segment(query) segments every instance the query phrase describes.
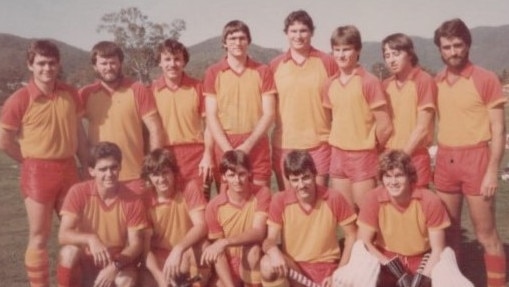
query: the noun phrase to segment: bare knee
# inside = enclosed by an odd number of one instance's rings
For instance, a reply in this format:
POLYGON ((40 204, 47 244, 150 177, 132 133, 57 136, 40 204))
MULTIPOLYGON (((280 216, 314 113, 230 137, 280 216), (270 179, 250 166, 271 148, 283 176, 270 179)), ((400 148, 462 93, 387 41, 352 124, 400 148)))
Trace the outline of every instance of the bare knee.
POLYGON ((81 254, 81 249, 78 247, 74 245, 65 245, 60 248, 59 253, 59 264, 62 266, 70 268, 71 267, 75 265, 78 261, 79 257, 81 254))
POLYGON ((260 267, 259 266, 261 255, 261 249, 259 245, 254 245, 250 247, 247 250, 245 258, 247 259, 247 266, 249 266, 251 270, 252 269, 260 267))
POLYGON ((133 269, 134 270, 128 269, 130 270, 123 270, 116 276, 115 281, 115 285, 118 287, 132 287, 136 286, 137 272, 137 270, 133 269))
POLYGON ((269 257, 265 255, 265 256, 262 257, 260 261, 260 271, 262 278, 266 281, 273 281, 277 279, 277 277, 276 275, 273 271, 271 262, 269 257))

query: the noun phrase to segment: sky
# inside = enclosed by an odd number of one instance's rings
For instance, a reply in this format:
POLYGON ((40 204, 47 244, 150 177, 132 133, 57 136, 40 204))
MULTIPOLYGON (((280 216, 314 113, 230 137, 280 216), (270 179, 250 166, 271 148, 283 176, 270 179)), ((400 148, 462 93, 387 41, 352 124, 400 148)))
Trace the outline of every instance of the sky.
POLYGON ((4 0, 0 5, 0 33, 8 33, 27 38, 53 38, 88 51, 97 42, 103 40, 112 40, 112 36, 104 32, 98 33, 96 29, 102 16, 107 13, 116 12, 122 8, 137 7, 153 22, 168 23, 177 18, 185 20, 187 26, 180 39, 186 45, 193 45, 212 37, 220 35, 223 27, 228 21, 236 19, 244 21, 250 28, 254 43, 269 48, 287 49, 287 43, 283 30, 283 21, 292 10, 305 9, 313 18, 316 28, 312 45, 323 50, 329 50, 329 37, 334 28, 344 25, 356 25, 361 32, 364 41, 380 41, 389 34, 400 32, 413 36, 432 38, 433 32, 443 21, 457 17, 462 18, 469 27, 488 26, 499 26, 509 24, 509 0, 349 0, 235 0, 62 0, 4 0))

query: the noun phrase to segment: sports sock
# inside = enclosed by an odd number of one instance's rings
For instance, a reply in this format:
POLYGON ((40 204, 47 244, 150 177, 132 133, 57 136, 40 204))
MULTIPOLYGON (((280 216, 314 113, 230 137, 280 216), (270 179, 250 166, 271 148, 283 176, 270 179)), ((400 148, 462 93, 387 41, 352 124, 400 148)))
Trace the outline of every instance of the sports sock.
POLYGON ((71 268, 65 267, 61 265, 58 265, 57 270, 57 281, 58 287, 70 287, 71 281, 71 275, 72 273, 71 268))
POLYGON ((499 256, 501 255, 492 255, 484 253, 484 259, 486 268, 487 280, 487 287, 504 287, 506 279, 506 261, 505 255, 499 256))
POLYGON ((25 266, 29 282, 31 287, 49 287, 49 260, 47 251, 43 249, 34 249, 28 248, 25 253, 25 266))

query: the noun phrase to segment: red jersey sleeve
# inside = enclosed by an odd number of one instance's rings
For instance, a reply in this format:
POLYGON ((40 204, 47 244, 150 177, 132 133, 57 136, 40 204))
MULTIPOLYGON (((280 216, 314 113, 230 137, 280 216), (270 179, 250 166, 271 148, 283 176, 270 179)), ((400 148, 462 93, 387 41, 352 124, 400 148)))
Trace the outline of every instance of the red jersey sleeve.
POLYGON ((268 221, 276 224, 281 226, 283 223, 283 216, 284 206, 285 192, 280 192, 274 195, 270 204, 268 221))
POLYGON ((269 67, 265 65, 261 65, 258 69, 258 72, 262 81, 261 92, 263 94, 271 94, 275 93, 275 87, 274 78, 272 72, 269 67))
POLYGON ((422 190, 422 207, 426 217, 426 223, 428 228, 443 229, 450 225, 450 221, 445 207, 440 199, 435 194, 428 190, 422 190))
POLYGON ((216 86, 216 81, 218 74, 218 69, 214 69, 215 65, 213 66, 208 68, 205 72, 203 80, 203 91, 204 95, 217 95, 216 86))
POLYGON ((376 192, 378 189, 372 191, 370 196, 366 196, 362 202, 361 202, 359 215, 358 216, 358 222, 370 227, 378 231, 378 215, 380 206, 377 194, 379 192, 376 192))
POLYGON ((148 223, 146 210, 141 199, 139 198, 130 198, 126 203, 124 207, 125 209, 127 228, 130 229, 143 229, 148 227, 148 223))
POLYGON ((370 108, 373 109, 383 106, 387 104, 387 98, 381 83, 378 79, 365 71, 365 75, 363 77, 362 86, 363 94, 370 108))
POLYGON ((508 100, 504 97, 502 87, 498 78, 493 72, 484 69, 476 66, 472 73, 472 78, 475 85, 481 97, 486 105, 491 108, 501 103, 504 103, 508 100))
POLYGON ((208 233, 209 233, 208 237, 211 239, 224 238, 224 233, 222 227, 218 219, 218 212, 221 194, 210 201, 207 205, 205 211, 205 218, 208 229, 208 233))
POLYGON ((271 193, 269 188, 267 187, 260 187, 256 193, 257 206, 256 207, 256 212, 259 212, 268 213, 271 199, 271 193))
POLYGON ((357 217, 355 213, 344 197, 339 193, 335 192, 333 193, 329 192, 329 198, 328 203, 335 216, 337 221, 339 225, 346 225, 354 222, 357 217))
POLYGON ((419 109, 423 109, 430 108, 435 109, 436 105, 437 97, 438 90, 435 82, 432 77, 427 74, 421 70, 417 76, 415 80, 417 92, 417 99, 418 103, 417 104, 419 109))
POLYGON ((18 90, 6 100, 2 108, 2 111, 0 121, 3 128, 11 130, 19 130, 21 126, 24 115, 30 103, 30 95, 26 87, 18 90))
POLYGON ((207 204, 203 194, 202 189, 198 180, 193 180, 188 183, 187 184, 184 191, 184 197, 189 210, 189 211, 196 210, 204 209, 207 204))
POLYGON ((73 214, 80 217, 85 207, 88 195, 90 196, 91 189, 94 184, 93 180, 89 180, 84 182, 75 184, 70 188, 68 193, 66 196, 60 212, 61 215, 68 214, 73 214))
POLYGON ((138 114, 142 118, 151 114, 157 111, 154 97, 152 92, 150 88, 143 85, 143 84, 136 82, 131 87, 133 90, 137 107, 138 114))

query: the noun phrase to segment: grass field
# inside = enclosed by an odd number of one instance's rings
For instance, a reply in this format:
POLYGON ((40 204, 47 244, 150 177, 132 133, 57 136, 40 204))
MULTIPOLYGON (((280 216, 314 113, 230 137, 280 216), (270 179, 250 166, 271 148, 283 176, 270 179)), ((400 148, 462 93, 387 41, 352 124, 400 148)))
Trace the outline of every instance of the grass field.
MULTIPOLYGON (((18 185, 18 166, 4 155, 0 153, 0 217, 1 223, 0 236, 0 267, 0 286, 17 287, 27 286, 27 281, 23 265, 24 251, 27 239, 27 230, 26 215, 19 190, 18 185)), ((465 257, 460 264, 464 272, 474 283, 476 287, 485 287, 484 267, 481 250, 473 235, 471 225, 468 219, 467 208, 465 205, 463 220, 464 232, 463 251, 465 257)), ((507 254, 509 254, 509 186, 506 182, 501 182, 501 189, 497 198, 497 218, 499 230, 504 241, 507 254)), ((55 279, 55 269, 57 245, 55 236, 58 222, 54 219, 53 230, 53 235, 50 245, 50 250, 53 284, 55 279)))

